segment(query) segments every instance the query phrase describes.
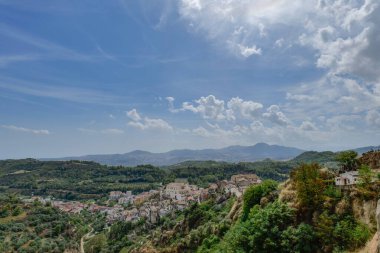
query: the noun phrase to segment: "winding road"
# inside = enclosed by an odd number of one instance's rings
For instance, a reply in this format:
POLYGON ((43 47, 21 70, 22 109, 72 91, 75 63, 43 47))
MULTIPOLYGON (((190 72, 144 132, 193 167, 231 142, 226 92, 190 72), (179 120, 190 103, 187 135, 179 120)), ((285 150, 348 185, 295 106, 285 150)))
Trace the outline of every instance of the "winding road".
POLYGON ((81 253, 85 253, 84 248, 84 240, 90 238, 91 236, 92 231, 93 233, 93 229, 91 225, 89 225, 90 229, 90 231, 81 237, 80 244, 80 251, 81 253))

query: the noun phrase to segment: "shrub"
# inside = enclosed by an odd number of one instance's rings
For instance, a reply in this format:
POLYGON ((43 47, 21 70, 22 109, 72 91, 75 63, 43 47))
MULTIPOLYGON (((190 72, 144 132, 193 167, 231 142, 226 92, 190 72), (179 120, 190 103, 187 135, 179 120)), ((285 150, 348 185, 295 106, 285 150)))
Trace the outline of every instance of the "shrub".
POLYGON ((248 217, 251 208, 260 203, 261 198, 267 195, 277 189, 278 184, 275 181, 271 180, 265 180, 264 182, 258 185, 254 185, 248 188, 244 194, 243 198, 244 200, 242 217, 242 221, 245 221, 248 217))

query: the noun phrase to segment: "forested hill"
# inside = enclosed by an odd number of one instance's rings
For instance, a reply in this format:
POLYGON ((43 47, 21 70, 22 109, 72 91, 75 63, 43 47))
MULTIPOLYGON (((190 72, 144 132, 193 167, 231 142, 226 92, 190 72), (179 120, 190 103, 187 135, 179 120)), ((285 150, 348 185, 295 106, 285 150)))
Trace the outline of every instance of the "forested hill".
POLYGON ((230 178, 233 174, 246 173, 254 173, 264 179, 270 179, 281 181, 287 178, 290 170, 297 164, 301 162, 326 162, 334 159, 329 153, 322 153, 317 155, 301 155, 293 160, 285 161, 276 161, 268 159, 262 161, 233 163, 210 161, 189 161, 170 166, 160 167, 149 165, 141 165, 132 167, 118 166, 108 166, 89 161, 41 161, 33 159, 7 160, 0 161, 0 191, 5 192, 14 191, 23 194, 52 195, 59 198, 72 199, 84 199, 105 196, 109 191, 118 190, 139 192, 157 188, 160 184, 172 181, 176 178, 186 178, 190 183, 205 186, 212 182, 230 178))

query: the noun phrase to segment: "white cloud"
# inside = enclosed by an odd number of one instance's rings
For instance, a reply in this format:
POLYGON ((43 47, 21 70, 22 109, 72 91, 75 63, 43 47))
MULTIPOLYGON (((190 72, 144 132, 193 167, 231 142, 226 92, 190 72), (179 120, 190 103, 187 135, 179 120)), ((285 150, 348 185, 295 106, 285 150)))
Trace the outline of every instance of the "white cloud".
POLYGON ((376 110, 369 110, 366 116, 366 120, 370 127, 379 128, 380 128, 380 112, 376 110))
POLYGON ((290 124, 290 120, 286 117, 284 113, 280 111, 280 109, 278 105, 271 105, 271 106, 267 108, 267 112, 263 113, 262 117, 269 119, 270 121, 279 125, 285 126, 290 124))
POLYGON ((1 127, 6 129, 19 132, 23 132, 30 133, 38 135, 49 135, 50 133, 50 131, 49 130, 41 129, 33 129, 22 127, 11 125, 2 125, 1 127))
POLYGON ((247 58, 253 55, 261 55, 262 51, 261 49, 256 47, 256 45, 254 45, 250 47, 239 44, 238 46, 240 51, 240 53, 243 57, 247 58))
POLYGON ((173 128, 169 123, 162 119, 157 118, 157 119, 150 118, 148 117, 144 117, 142 118, 139 114, 136 109, 133 109, 129 111, 128 110, 127 115, 132 121, 131 121, 127 123, 129 126, 137 128, 141 130, 158 130, 169 131, 173 130, 173 128))
POLYGON ((315 100, 315 98, 314 97, 310 95, 300 94, 293 94, 289 92, 286 95, 286 99, 290 100, 294 100, 300 102, 306 102, 315 100))
MULTIPOLYGON (((182 0, 179 6, 179 12, 182 18, 188 22, 190 28, 196 32, 203 34, 213 43, 227 49, 238 56, 249 57, 253 55, 260 55, 262 51, 260 44, 265 45, 271 40, 270 44, 273 45, 277 39, 273 39, 272 32, 276 33, 285 27, 294 30, 295 26, 304 27, 303 22, 316 4, 316 0, 307 2, 299 0, 290 1, 282 0, 268 2, 264 0, 247 1, 243 0, 228 1, 202 0, 195 1, 191 0, 182 0)), ((285 44, 280 39, 278 44, 285 44)), ((284 34, 288 37, 289 34, 284 34)))
POLYGON ((336 116, 350 114, 364 115, 370 110, 380 107, 380 94, 377 90, 378 84, 367 84, 354 79, 338 76, 333 74, 329 74, 317 81, 308 83, 292 89, 287 95, 288 103, 282 108, 285 108, 286 112, 294 117, 301 119, 308 117, 314 118, 316 119, 322 116, 328 119, 336 116))
POLYGON ((110 128, 98 130, 94 129, 80 128, 77 129, 81 132, 92 134, 102 134, 117 135, 124 134, 124 130, 119 129, 115 128, 110 128))
POLYGON ((284 46, 284 42, 285 42, 284 38, 279 38, 281 39, 276 40, 274 44, 275 44, 276 47, 281 48, 284 46))
POLYGON ((189 102, 183 102, 181 108, 175 109, 173 104, 174 98, 170 97, 166 98, 169 103, 169 111, 171 112, 190 111, 197 114, 200 114, 203 119, 208 119, 220 121, 230 121, 238 119, 253 119, 260 115, 263 105, 260 103, 249 100, 244 100, 238 97, 231 98, 230 100, 226 102, 223 100, 217 98, 213 95, 207 95, 209 96, 198 98, 200 99, 195 100, 195 103, 189 102))
POLYGON ((188 102, 184 102, 182 105, 181 111, 185 111, 187 110, 199 114, 205 119, 223 120, 226 119, 224 103, 224 101, 222 100, 217 99, 214 95, 210 95, 206 97, 201 97, 200 99, 196 100, 195 101, 195 105, 192 103, 188 102))
POLYGON ((255 102, 250 100, 246 101, 238 97, 233 97, 235 98, 230 99, 227 104, 228 109, 230 109, 235 117, 237 116, 241 117, 245 119, 253 119, 257 117, 260 113, 263 107, 264 106, 260 103, 255 102))
POLYGON ((168 102, 169 106, 169 111, 174 113, 179 111, 176 109, 174 109, 174 102, 175 98, 170 96, 169 96, 165 98, 168 102))
POLYGON ((308 131, 314 131, 318 130, 317 128, 312 122, 308 121, 303 121, 300 127, 301 130, 308 131))
POLYGON ((141 119, 141 118, 136 109, 132 109, 132 110, 126 112, 127 115, 131 120, 136 121, 140 121, 141 119))
POLYGON ((4 55, 0 56, 0 67, 5 67, 12 63, 21 62, 34 61, 40 59, 41 57, 40 55, 32 54, 26 54, 22 55, 21 54, 17 55, 4 55))
POLYGON ((213 135, 208 131, 208 130, 203 127, 199 127, 192 130, 192 132, 193 134, 204 137, 209 137, 213 135))
POLYGON ((316 15, 308 18, 309 24, 300 39, 301 44, 308 46, 318 51, 317 66, 323 68, 327 68, 331 73, 343 74, 347 73, 358 76, 367 81, 380 81, 380 73, 378 70, 380 67, 380 54, 378 50, 380 29, 378 25, 380 21, 380 7, 378 1, 370 0, 365 1, 335 1, 332 3, 320 5, 315 12, 316 15))
POLYGON ((13 92, 23 94, 39 97, 44 97, 74 102, 79 103, 102 104, 107 105, 121 105, 114 101, 116 101, 122 98, 116 96, 110 95, 102 91, 95 90, 82 88, 76 88, 66 85, 68 84, 47 83, 35 82, 32 80, 24 80, 13 78, 8 78, 4 76, 0 76, 0 90, 4 90, 13 92))
POLYGON ((108 128, 110 129, 105 129, 101 130, 102 133, 107 134, 123 134, 124 132, 123 130, 114 128, 108 128))
MULTIPOLYGON (((79 61, 92 61, 96 58, 90 55, 85 55, 74 50, 67 48, 55 43, 35 36, 31 34, 5 24, 6 23, 0 23, 0 33, 4 36, 11 38, 19 42, 21 42, 42 50, 45 52, 34 59, 57 59, 79 61)), ((26 58, 27 61, 31 60, 30 58, 26 58)), ((22 60, 21 58, 18 60, 22 60)))
POLYGON ((377 0, 344 1, 336 1, 328 2, 321 0, 302 1, 298 0, 291 1, 283 0, 272 1, 260 0, 249 1, 243 0, 227 1, 205 0, 182 0, 179 9, 180 16, 189 23, 195 32, 203 34, 212 43, 228 49, 239 56, 247 57, 263 53, 261 48, 267 45, 275 45, 274 49, 282 48, 284 44, 295 44, 312 48, 317 51, 316 60, 316 66, 326 68, 334 73, 348 73, 356 75, 368 81, 380 81, 380 54, 378 49, 380 29, 380 5, 377 0))

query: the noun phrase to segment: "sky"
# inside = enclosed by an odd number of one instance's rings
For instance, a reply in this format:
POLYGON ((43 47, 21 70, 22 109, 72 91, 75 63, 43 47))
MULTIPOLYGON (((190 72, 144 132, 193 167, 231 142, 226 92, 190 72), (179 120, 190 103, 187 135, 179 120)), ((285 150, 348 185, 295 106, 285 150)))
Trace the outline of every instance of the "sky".
POLYGON ((182 148, 196 149, 225 147, 231 145, 253 145, 259 142, 289 146, 310 150, 338 150, 380 144, 380 3, 375 0, 304 1, 300 0, 168 0, 152 1, 116 0, 112 1, 88 0, 48 0, 0 0, 0 159, 30 157, 43 158, 90 154, 125 153, 136 149, 159 152, 182 148))

